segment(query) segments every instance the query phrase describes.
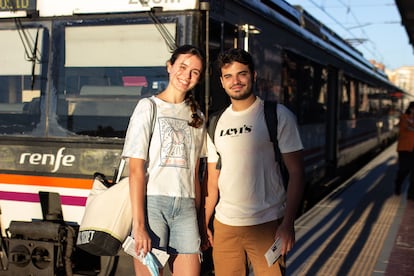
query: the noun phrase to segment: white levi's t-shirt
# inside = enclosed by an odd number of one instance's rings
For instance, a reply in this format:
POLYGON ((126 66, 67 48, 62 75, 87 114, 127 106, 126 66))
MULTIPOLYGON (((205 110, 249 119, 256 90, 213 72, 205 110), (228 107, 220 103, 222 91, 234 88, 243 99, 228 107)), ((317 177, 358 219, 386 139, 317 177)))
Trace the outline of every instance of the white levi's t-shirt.
MULTIPOLYGON (((273 145, 270 139, 265 120, 263 101, 257 98, 254 104, 247 109, 239 112, 233 111, 231 106, 225 110, 218 121, 215 133, 215 146, 208 136, 208 162, 217 162, 218 158, 217 151, 220 155, 222 165, 218 182, 220 197, 219 202, 216 207, 216 219, 225 224, 235 226, 242 226, 255 225, 277 219, 283 216, 285 206, 286 194, 275 159, 273 145)), ((281 153, 293 152, 303 149, 296 122, 295 116, 284 105, 278 105, 278 140, 281 153)))
POLYGON ((194 182, 195 174, 195 166, 200 157, 203 153, 203 145, 205 134, 205 127, 196 128, 189 126, 188 123, 191 119, 191 114, 190 107, 185 102, 174 104, 165 102, 153 96, 157 106, 157 111, 155 127, 151 139, 151 125, 152 109, 150 99, 143 99, 139 101, 130 119, 123 150, 122 156, 125 158, 139 158, 147 161, 147 195, 161 195, 178 197, 195 198, 194 182), (147 149, 150 142, 150 150, 147 149))

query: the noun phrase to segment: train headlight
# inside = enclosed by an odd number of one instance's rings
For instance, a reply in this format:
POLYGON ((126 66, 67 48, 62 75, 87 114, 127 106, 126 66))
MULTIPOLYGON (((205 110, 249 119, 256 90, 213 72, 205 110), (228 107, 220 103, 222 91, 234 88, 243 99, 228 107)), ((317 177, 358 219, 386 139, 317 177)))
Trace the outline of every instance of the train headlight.
POLYGON ((20 244, 19 244, 12 247, 9 254, 9 263, 14 265, 18 267, 23 267, 27 266, 30 262, 31 261, 29 248, 24 245, 20 244))
POLYGON ((9 239, 9 245, 10 251, 9 255, 8 270, 11 275, 31 275, 44 276, 55 275, 55 262, 57 261, 55 258, 56 245, 54 242, 36 241, 17 239, 9 239))

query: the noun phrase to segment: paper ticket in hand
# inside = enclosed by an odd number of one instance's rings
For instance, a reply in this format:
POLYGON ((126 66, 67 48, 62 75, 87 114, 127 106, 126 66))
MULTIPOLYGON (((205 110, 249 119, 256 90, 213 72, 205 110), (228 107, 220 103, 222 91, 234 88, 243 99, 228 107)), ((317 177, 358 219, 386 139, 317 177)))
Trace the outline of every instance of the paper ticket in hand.
MULTIPOLYGON (((143 255, 137 255, 135 251, 135 242, 133 238, 129 236, 128 236, 122 245, 123 248, 126 253, 143 262, 143 255)), ((154 248, 152 248, 151 253, 155 256, 162 266, 166 266, 165 265, 169 258, 169 254, 164 251, 154 248)))
POLYGON ((278 238, 277 239, 268 250, 265 254, 264 256, 265 256, 267 263, 269 267, 273 265, 281 255, 281 240, 282 239, 278 238))

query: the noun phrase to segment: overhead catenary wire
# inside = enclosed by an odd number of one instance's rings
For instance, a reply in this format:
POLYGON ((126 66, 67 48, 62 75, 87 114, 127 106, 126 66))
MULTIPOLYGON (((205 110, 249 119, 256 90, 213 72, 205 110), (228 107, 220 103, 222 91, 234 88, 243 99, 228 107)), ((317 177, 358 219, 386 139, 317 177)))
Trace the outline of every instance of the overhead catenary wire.
POLYGON ((375 3, 370 5, 368 4, 355 3, 350 0, 347 1, 343 0, 330 1, 322 0, 318 1, 316 0, 308 0, 311 5, 315 7, 334 23, 332 24, 323 23, 327 25, 337 25, 345 34, 350 36, 346 40, 355 47, 352 43, 352 41, 359 41, 358 47, 362 48, 374 59, 385 64, 386 64, 383 54, 378 48, 375 41, 368 34, 366 28, 369 26, 380 24, 399 24, 402 22, 393 20, 394 21, 370 22, 361 22, 360 17, 356 16, 356 9, 363 7, 364 8, 378 8, 386 6, 395 6, 395 2, 394 4, 375 3), (353 23, 354 23, 352 27, 346 26, 344 22, 339 18, 332 15, 332 9, 344 9, 344 15, 349 15, 353 23), (354 30, 359 29, 364 38, 359 37, 353 32, 350 30, 354 30), (329 6, 325 5, 329 2, 329 6), (363 42, 370 42, 368 43, 361 43, 363 42))

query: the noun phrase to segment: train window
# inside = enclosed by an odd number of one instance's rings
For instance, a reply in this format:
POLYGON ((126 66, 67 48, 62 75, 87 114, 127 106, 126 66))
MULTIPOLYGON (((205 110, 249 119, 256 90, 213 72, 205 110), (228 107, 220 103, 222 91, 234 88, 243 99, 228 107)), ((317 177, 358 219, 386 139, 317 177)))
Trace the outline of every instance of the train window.
POLYGON ((0 134, 29 134, 35 129, 40 120, 40 100, 41 92, 40 87, 41 79, 40 75, 42 58, 41 51, 43 44, 43 34, 44 30, 40 28, 26 28, 20 26, 15 30, 0 30, 0 52, 3 53, 0 57, 0 64, 8 66, 0 66, 0 134))
POLYGON ((292 54, 285 55, 285 59, 283 77, 283 91, 285 100, 284 102, 297 116, 298 122, 302 125, 307 124, 322 123, 326 119, 327 101, 327 80, 328 74, 326 68, 316 63, 292 54))
POLYGON ((256 49, 252 53, 254 59, 256 64, 256 71, 258 72, 256 82, 256 94, 260 96, 263 99, 268 100, 272 100, 284 103, 284 97, 282 89, 282 63, 283 65, 282 50, 275 48, 262 48, 257 40, 253 40, 252 43, 256 49))
POLYGON ((369 88, 366 84, 360 83, 359 88, 359 106, 358 111, 359 117, 365 117, 369 116, 370 110, 369 92, 369 88))
MULTIPOLYGON (((107 137, 124 137, 130 117, 137 102, 141 98, 150 96, 165 88, 168 78, 165 65, 170 55, 169 49, 162 40, 156 27, 152 24, 135 24, 137 25, 73 26, 67 26, 64 31, 65 35, 64 43, 65 55, 64 73, 59 82, 58 89, 58 103, 57 108, 58 122, 61 126, 74 133, 83 135, 107 137)), ((175 24, 164 24, 169 32, 175 36, 175 24)))
POLYGON ((392 110, 392 106, 393 106, 390 95, 389 95, 385 89, 375 88, 377 89, 372 89, 373 92, 368 96, 371 113, 374 116, 379 116, 388 115, 392 110))
POLYGON ((354 119, 356 118, 357 108, 357 93, 356 82, 353 80, 345 76, 342 81, 342 88, 340 98, 340 119, 343 120, 349 120, 354 119))
POLYGON ((388 92, 386 89, 380 89, 379 95, 381 95, 380 98, 380 115, 390 115, 393 111, 393 105, 390 94, 388 92))
POLYGON ((358 117, 374 117, 379 116, 383 114, 388 114, 391 108, 392 104, 386 90, 373 87, 366 84, 360 84, 359 91, 359 100, 358 117))

